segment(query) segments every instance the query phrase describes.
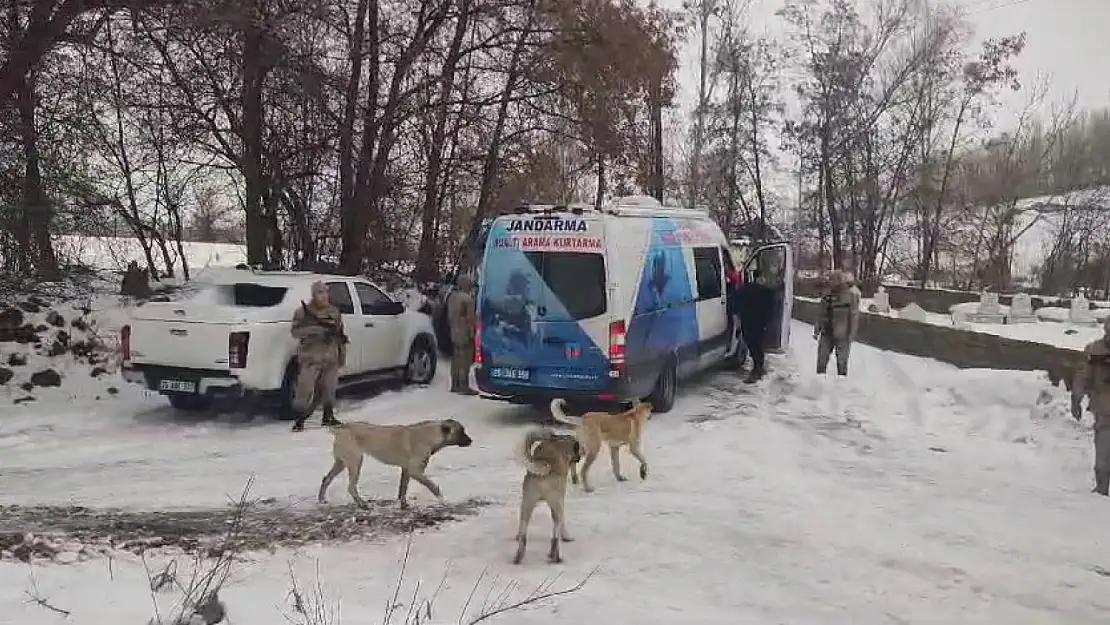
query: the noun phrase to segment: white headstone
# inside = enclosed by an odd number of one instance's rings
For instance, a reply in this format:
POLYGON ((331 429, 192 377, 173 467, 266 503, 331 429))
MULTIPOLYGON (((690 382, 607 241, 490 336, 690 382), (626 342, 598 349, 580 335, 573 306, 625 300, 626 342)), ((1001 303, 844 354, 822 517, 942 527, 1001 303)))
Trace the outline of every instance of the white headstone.
POLYGON ((875 308, 875 312, 886 314, 890 312, 889 293, 885 291, 884 287, 880 286, 872 299, 872 303, 875 308))
POLYGON ((996 324, 1000 324, 1004 323, 1004 316, 999 301, 998 294, 993 292, 982 292, 976 312, 967 315, 967 321, 975 323, 996 324))
POLYGON ((1025 293, 1019 293, 1013 296, 1007 321, 1012 324, 1015 323, 1029 323, 1037 321, 1033 311, 1031 297, 1025 293))
POLYGON ((912 321, 923 323, 926 321, 926 311, 915 303, 911 303, 899 311, 899 318, 912 321))
POLYGON ((1095 319, 1090 309, 1088 300, 1081 294, 1071 300, 1071 304, 1069 314, 1069 320, 1074 323, 1093 323, 1095 319))
POLYGON ((953 326, 958 329, 967 329, 969 326, 967 319, 967 314, 962 308, 956 308, 951 314, 953 326))

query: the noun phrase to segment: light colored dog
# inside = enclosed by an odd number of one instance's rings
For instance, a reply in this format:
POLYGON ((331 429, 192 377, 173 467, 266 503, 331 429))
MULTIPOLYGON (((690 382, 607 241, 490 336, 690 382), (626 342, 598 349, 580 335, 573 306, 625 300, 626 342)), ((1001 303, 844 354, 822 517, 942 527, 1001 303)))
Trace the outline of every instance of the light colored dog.
POLYGON ((545 502, 550 510, 553 524, 548 561, 561 564, 560 541, 568 542, 572 541, 566 529, 564 506, 568 474, 581 458, 581 446, 573 436, 557 434, 546 428, 535 428, 526 433, 518 452, 527 470, 523 480, 518 530, 516 538, 518 545, 513 564, 521 564, 526 550, 528 528, 536 505, 541 501, 545 502))
POLYGON ((345 467, 348 472, 348 492, 359 507, 367 508, 368 504, 359 494, 358 483, 365 453, 384 464, 401 468, 398 497, 401 508, 408 508, 407 492, 410 479, 415 480, 424 486, 442 502, 443 498, 439 488, 425 473, 431 456, 446 446, 469 447, 473 442, 459 422, 453 419, 436 421, 429 420, 407 425, 381 425, 359 422, 348 422, 328 428, 334 437, 333 452, 334 464, 321 481, 318 497, 319 503, 326 503, 326 492, 330 484, 345 467))
POLYGON ((585 492, 594 492, 589 482, 588 473, 599 453, 603 443, 609 445, 612 470, 616 480, 622 482, 628 480, 621 474, 619 460, 619 451, 622 446, 628 446, 630 452, 640 463, 639 474, 642 479, 647 479, 648 465, 641 449, 641 441, 644 428, 652 410, 652 404, 634 399, 632 408, 619 413, 591 412, 585 414, 580 418, 569 416, 564 412, 565 401, 559 398, 551 400, 550 409, 555 419, 563 423, 576 427, 575 437, 582 444, 585 454, 585 461, 581 471, 581 481, 585 492))

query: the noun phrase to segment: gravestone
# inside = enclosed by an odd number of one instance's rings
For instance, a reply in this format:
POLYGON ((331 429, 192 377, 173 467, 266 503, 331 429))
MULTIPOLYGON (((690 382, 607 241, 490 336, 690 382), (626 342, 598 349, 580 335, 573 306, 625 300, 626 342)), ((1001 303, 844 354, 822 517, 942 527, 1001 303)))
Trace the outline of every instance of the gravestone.
POLYGON ((1007 319, 1007 323, 1030 323, 1038 321, 1033 311, 1031 297, 1025 293, 1019 293, 1013 297, 1007 319))
POLYGON ((880 286, 874 296, 872 301, 872 305, 874 308, 874 312, 885 314, 890 313, 889 293, 885 291, 884 287, 880 286))
POLYGON ((976 311, 967 315, 967 321, 973 323, 996 324, 1002 324, 1005 320, 999 301, 998 293, 985 291, 981 293, 980 302, 976 311))
POLYGON ((1088 300, 1081 294, 1071 300, 1069 315, 1069 321, 1076 323, 1090 324, 1095 322, 1095 318, 1090 309, 1088 300))
POLYGON ((926 321, 926 311, 915 303, 911 303, 899 311, 899 318, 916 322, 923 323, 926 321))
POLYGON ((967 320, 967 312, 960 308, 956 308, 951 314, 952 326, 958 329, 969 329, 969 324, 967 320))

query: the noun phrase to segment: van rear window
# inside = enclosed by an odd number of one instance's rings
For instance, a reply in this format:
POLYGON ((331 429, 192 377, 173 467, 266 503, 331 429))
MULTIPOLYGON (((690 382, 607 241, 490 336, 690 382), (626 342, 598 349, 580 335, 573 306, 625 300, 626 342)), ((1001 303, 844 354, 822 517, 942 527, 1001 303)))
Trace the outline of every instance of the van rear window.
POLYGON ((217 299, 220 304, 230 306, 258 308, 263 308, 276 306, 282 302, 288 292, 288 288, 250 283, 236 283, 229 285, 222 285, 217 288, 217 299))
POLYGON ((573 320, 589 319, 604 314, 607 309, 607 297, 604 259, 601 254, 576 252, 533 251, 524 253, 528 259, 553 293, 561 302, 573 320))

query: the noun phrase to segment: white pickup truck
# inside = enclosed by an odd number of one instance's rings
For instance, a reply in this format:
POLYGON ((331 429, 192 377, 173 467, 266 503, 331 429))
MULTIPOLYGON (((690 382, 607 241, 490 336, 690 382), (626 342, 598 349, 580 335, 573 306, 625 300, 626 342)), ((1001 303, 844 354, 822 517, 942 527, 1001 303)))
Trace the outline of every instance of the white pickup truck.
POLYGON ((122 370, 125 379, 167 396, 172 405, 182 411, 207 410, 218 397, 278 394, 283 418, 289 416, 297 370, 296 355, 297 343, 289 331, 295 309, 310 298, 310 285, 318 279, 327 285, 332 303, 340 310, 349 342, 346 366, 340 372, 340 386, 397 377, 414 384, 428 384, 434 376, 437 362, 436 338, 429 315, 410 310, 364 278, 299 272, 258 272, 243 270, 242 275, 204 287, 182 301, 148 302, 134 308, 129 324, 121 329, 122 370))

